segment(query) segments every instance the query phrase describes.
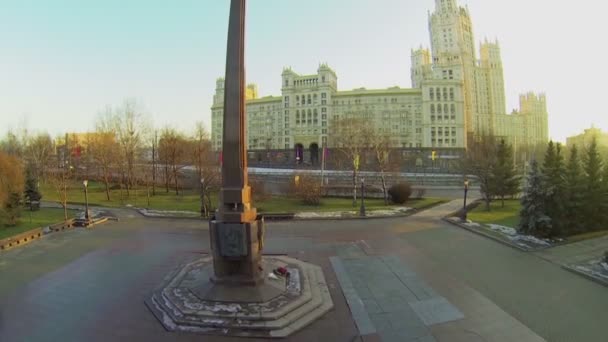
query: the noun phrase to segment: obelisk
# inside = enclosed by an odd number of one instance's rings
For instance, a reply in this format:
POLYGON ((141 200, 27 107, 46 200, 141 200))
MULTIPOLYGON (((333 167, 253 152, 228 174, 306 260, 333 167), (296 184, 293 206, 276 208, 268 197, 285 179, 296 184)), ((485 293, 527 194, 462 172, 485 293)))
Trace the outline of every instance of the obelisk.
POLYGON ((245 37, 245 0, 231 0, 226 64, 223 130, 223 144, 222 185, 219 198, 219 204, 215 219, 210 222, 210 237, 213 256, 214 274, 212 280, 216 283, 230 285, 257 285, 263 281, 261 252, 263 247, 263 237, 264 227, 263 220, 257 218, 256 209, 251 206, 251 189, 248 184, 246 147, 245 138, 246 121, 245 110, 245 70, 244 59, 245 37))

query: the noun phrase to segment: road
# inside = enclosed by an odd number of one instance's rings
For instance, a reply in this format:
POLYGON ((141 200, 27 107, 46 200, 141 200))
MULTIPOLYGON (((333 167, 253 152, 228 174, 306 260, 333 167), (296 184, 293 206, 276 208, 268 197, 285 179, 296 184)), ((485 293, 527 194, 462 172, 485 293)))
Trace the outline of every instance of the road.
MULTIPOLYGON (((606 335, 605 323, 608 312, 608 289, 564 270, 559 265, 531 253, 523 253, 441 221, 440 217, 460 207, 459 200, 407 218, 345 221, 293 221, 268 224, 265 252, 287 254, 322 265, 336 306, 334 310, 306 329, 292 336, 289 341, 353 341, 358 333, 331 266, 330 257, 339 257, 346 261, 370 261, 372 257, 396 257, 431 288, 461 311, 464 319, 431 326, 429 330, 437 341, 603 341, 606 335)), ((143 304, 143 300, 175 265, 195 258, 208 250, 208 230, 203 222, 190 220, 147 219, 124 209, 117 214, 122 219, 90 230, 77 230, 52 235, 23 247, 0 254, 0 341, 105 341, 109 340, 186 341, 200 340, 200 336, 165 332, 143 304)), ((376 329, 399 329, 398 321, 376 329)), ((381 334, 386 341, 397 340, 398 335, 381 334)), ((211 338, 206 340, 224 341, 229 339, 211 338)))

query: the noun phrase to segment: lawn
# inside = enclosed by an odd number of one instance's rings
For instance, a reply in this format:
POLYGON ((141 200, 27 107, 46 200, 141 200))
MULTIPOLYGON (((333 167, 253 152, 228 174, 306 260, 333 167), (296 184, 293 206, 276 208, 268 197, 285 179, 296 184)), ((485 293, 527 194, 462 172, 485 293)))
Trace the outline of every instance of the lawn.
MULTIPOLYGON (((20 222, 16 227, 0 227, 0 239, 2 239, 22 233, 32 229, 38 228, 63 221, 64 219, 64 214, 63 209, 42 208, 38 211, 31 212, 26 210, 22 211, 20 222), (31 222, 30 219, 30 212, 31 214, 31 222)), ((74 212, 68 210, 68 218, 73 216, 74 212)))
POLYGON ((513 228, 517 228, 519 221, 519 216, 521 205, 519 200, 505 200, 505 205, 503 209, 501 201, 493 201, 490 206, 492 210, 486 211, 485 203, 481 203, 474 209, 469 212, 467 218, 474 222, 484 224, 493 224, 505 226, 513 228))
MULTIPOLYGON (((131 191, 130 198, 123 189, 122 201, 120 190, 111 190, 111 201, 107 200, 103 184, 98 182, 89 182, 88 193, 89 202, 90 206, 121 207, 128 205, 158 210, 187 211, 199 212, 200 208, 200 198, 198 194, 191 191, 186 191, 178 195, 171 191, 167 194, 164 188, 157 187, 156 196, 150 196, 150 203, 148 204, 145 188, 131 191)), ((289 212, 358 210, 360 203, 360 199, 354 208, 352 205, 352 199, 346 198, 323 198, 320 206, 310 206, 302 204, 298 199, 282 197, 272 197, 265 200, 253 203, 259 212, 289 212)), ((74 204, 84 204, 84 192, 81 183, 73 183, 68 190, 68 202, 74 204)), ((406 207, 419 208, 444 202, 442 199, 430 199, 413 200, 405 204, 406 207)), ((385 205, 383 199, 365 199, 366 210, 383 209, 394 207, 394 205, 385 205)), ((47 185, 42 185, 41 190, 44 201, 58 201, 58 195, 54 189, 47 185)), ((212 194, 211 200, 214 205, 218 202, 216 194, 212 194)))

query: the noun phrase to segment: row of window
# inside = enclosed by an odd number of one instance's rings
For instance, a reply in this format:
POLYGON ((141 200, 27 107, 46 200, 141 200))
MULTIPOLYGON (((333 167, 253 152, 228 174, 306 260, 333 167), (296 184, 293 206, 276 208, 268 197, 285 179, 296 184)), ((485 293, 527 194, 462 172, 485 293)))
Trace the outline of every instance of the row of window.
MULTIPOLYGON (((439 102, 441 100, 441 96, 443 93, 443 100, 446 101, 448 100, 448 88, 444 87, 442 93, 442 89, 438 87, 436 88, 430 88, 429 91, 430 100, 432 101, 435 100, 435 94, 439 102)), ((449 99, 450 101, 454 101, 455 97, 454 88, 449 88, 449 99)))
POLYGON ((433 147, 438 147, 450 145, 450 146, 454 147, 458 144, 456 144, 456 139, 447 139, 436 139, 438 140, 432 139, 431 142, 433 147))
POLYGON ((434 139, 435 136, 443 136, 445 132, 445 136, 449 136, 451 134, 454 138, 457 135, 455 127, 445 127, 445 130, 444 127, 432 127, 431 130, 431 137, 434 139))
POLYGON ((443 106, 440 104, 434 105, 436 104, 431 104, 430 107, 430 111, 431 115, 436 114, 446 114, 450 113, 451 114, 455 114, 456 110, 456 108, 455 104, 447 105, 449 104, 443 104, 443 106))
POLYGON ((431 115, 431 121, 433 124, 436 120, 440 122, 442 121, 442 120, 447 122, 450 120, 453 122, 455 122, 456 118, 455 114, 450 116, 446 115, 442 115, 444 116, 438 115, 440 116, 431 115))

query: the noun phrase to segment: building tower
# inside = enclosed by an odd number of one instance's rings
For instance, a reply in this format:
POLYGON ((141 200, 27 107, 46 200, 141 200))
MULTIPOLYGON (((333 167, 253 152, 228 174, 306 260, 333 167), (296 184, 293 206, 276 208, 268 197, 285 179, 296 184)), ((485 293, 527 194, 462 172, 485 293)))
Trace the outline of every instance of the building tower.
POLYGON ((476 74, 477 90, 476 88, 477 107, 476 111, 477 115, 474 126, 476 134, 481 135, 491 134, 495 135, 497 131, 497 116, 502 115, 506 113, 506 107, 503 70, 500 48, 498 42, 488 42, 487 39, 480 45, 480 59, 476 74))
POLYGON ((432 73, 431 54, 429 50, 421 47, 419 49, 411 51, 411 80, 413 88, 421 88, 422 84, 421 85, 422 81, 432 78, 432 73))
POLYGON ((436 9, 429 17, 429 28, 431 39, 433 61, 434 79, 453 79, 462 81, 464 90, 464 108, 465 126, 468 134, 474 131, 473 121, 477 106, 476 95, 476 84, 475 71, 477 63, 472 24, 468 8, 458 7, 456 0, 436 0, 436 9))

